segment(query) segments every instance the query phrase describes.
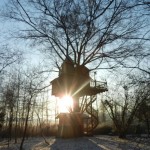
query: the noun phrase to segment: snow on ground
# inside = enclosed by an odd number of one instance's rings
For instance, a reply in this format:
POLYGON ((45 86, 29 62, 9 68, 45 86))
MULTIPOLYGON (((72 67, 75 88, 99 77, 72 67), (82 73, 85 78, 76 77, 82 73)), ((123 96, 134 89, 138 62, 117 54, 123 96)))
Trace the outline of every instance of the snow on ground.
MULTIPOLYGON (((28 140, 25 140, 24 145, 24 150, 150 150, 150 138, 135 138, 131 137, 125 140, 119 138, 115 136, 108 136, 99 135, 95 136, 89 137, 84 137, 68 139, 64 139, 52 137, 46 138, 46 141, 50 144, 45 143, 44 139, 42 137, 36 138, 28 138, 28 140)), ((9 148, 8 146, 8 142, 5 140, 0 139, 0 150, 19 150, 19 142, 16 144, 14 144, 14 141, 11 142, 9 148)))

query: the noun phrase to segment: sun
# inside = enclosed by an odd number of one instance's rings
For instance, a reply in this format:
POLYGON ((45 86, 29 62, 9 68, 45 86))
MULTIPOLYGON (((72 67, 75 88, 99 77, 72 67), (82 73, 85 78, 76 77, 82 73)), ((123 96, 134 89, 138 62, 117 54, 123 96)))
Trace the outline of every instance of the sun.
POLYGON ((60 113, 64 113, 71 112, 73 107, 73 100, 71 96, 65 95, 67 96, 64 96, 60 99, 58 101, 58 108, 60 113))

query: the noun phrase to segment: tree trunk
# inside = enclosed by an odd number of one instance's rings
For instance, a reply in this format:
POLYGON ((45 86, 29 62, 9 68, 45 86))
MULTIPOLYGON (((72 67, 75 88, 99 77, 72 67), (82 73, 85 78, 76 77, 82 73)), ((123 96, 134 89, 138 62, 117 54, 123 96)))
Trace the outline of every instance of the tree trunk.
POLYGON ((11 141, 12 135, 12 129, 13 115, 13 109, 12 107, 10 113, 9 126, 9 131, 8 135, 9 133, 8 140, 8 148, 9 146, 9 142, 11 141))
POLYGON ((146 123, 148 132, 146 133, 148 133, 148 137, 150 137, 150 125, 149 120, 150 119, 146 118, 146 123))
POLYGON ((30 109, 30 103, 32 98, 31 96, 30 101, 28 104, 27 117, 26 115, 25 126, 24 131, 22 139, 20 146, 20 150, 23 150, 23 145, 25 138, 28 125, 28 121, 30 109))
POLYGON ((126 137, 126 133, 125 132, 121 132, 120 134, 119 132, 119 138, 125 139, 126 137))

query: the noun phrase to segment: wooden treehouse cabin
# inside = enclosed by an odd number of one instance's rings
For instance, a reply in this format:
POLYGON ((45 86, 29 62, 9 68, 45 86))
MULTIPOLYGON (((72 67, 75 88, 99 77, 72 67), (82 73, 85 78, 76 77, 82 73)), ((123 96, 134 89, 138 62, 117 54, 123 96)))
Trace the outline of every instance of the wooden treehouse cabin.
POLYGON ((97 110, 93 108, 92 104, 96 101, 96 95, 103 92, 107 91, 107 86, 106 82, 99 82, 95 80, 92 79, 89 75, 90 70, 86 67, 81 65, 75 65, 70 57, 67 59, 62 63, 61 70, 59 70, 59 77, 55 78, 52 82, 51 80, 52 88, 52 95, 53 95, 60 98, 64 96, 65 95, 70 95, 73 99, 73 110, 69 113, 62 113, 58 115, 59 120, 58 131, 58 136, 61 137, 76 137, 81 136, 86 132, 87 134, 91 133, 95 129, 98 124, 98 112, 97 110))

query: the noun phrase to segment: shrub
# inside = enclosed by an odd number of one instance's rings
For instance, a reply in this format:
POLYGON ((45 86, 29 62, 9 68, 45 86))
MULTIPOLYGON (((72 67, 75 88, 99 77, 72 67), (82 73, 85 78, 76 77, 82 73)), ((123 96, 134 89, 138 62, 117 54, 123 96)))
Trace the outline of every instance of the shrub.
POLYGON ((96 134, 110 134, 112 131, 112 126, 109 124, 102 124, 98 125, 98 126, 94 131, 93 133, 96 134))

